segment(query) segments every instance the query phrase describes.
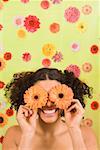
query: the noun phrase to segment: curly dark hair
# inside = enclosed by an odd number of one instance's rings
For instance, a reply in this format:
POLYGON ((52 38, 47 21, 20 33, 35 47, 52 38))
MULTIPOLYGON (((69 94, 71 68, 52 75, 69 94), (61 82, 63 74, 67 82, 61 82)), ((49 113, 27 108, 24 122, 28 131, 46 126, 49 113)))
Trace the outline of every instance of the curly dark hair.
POLYGON ((46 80, 47 78, 47 77, 51 80, 56 80, 60 82, 61 84, 65 84, 70 87, 72 88, 74 94, 74 98, 79 100, 83 107, 84 109, 85 105, 84 100, 84 96, 86 96, 87 95, 90 99, 91 95, 91 87, 90 87, 84 83, 79 79, 75 77, 73 72, 69 72, 66 70, 62 71, 54 68, 43 68, 39 69, 35 72, 31 72, 31 71, 16 73, 14 74, 12 79, 10 83, 7 84, 4 90, 5 90, 5 94, 4 95, 8 98, 10 103, 11 103, 11 108, 14 108, 18 111, 19 106, 25 104, 23 99, 23 95, 26 90, 37 82, 37 81, 42 80, 46 80))

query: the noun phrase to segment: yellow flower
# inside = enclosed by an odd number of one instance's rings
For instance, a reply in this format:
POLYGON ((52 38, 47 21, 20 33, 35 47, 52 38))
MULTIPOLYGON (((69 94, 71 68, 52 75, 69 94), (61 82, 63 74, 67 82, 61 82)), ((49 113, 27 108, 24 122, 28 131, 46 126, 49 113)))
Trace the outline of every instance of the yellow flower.
POLYGON ((2 71, 5 67, 5 62, 1 57, 0 59, 0 71, 2 71))
POLYGON ((25 38, 26 34, 26 33, 23 29, 19 29, 17 32, 18 36, 21 38, 25 38))
POLYGON ((86 23, 82 22, 81 22, 79 23, 78 23, 77 27, 78 29, 81 33, 85 32, 87 28, 86 23))
POLYGON ((61 84, 61 85, 56 86, 51 89, 49 93, 49 97, 50 101, 54 102, 58 108, 63 109, 66 107, 67 109, 68 107, 71 103, 72 98, 73 100, 73 94, 74 96, 72 89, 66 85, 65 84, 61 84))
POLYGON ((45 44, 42 49, 43 54, 48 57, 48 56, 51 57, 54 55, 55 51, 55 46, 52 44, 48 44, 50 43, 46 44, 45 44))
POLYGON ((0 127, 3 127, 7 124, 8 120, 7 116, 2 113, 0 113, 0 127))
POLYGON ((27 90, 25 91, 24 98, 24 102, 25 102, 27 107, 30 107, 28 108, 35 110, 33 109, 42 108, 43 105, 44 107, 47 102, 48 96, 48 95, 46 91, 38 85, 34 85, 32 86, 27 90))

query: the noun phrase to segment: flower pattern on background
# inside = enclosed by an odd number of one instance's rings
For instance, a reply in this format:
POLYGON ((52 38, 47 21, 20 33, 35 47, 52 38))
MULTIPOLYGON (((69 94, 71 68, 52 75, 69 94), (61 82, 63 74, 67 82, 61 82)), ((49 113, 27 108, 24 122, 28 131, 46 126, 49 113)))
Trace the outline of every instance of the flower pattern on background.
POLYGON ((22 60, 23 58, 23 61, 27 62, 31 60, 31 56, 32 57, 30 53, 26 52, 27 53, 23 53, 22 60))
POLYGON ((93 125, 93 121, 91 119, 87 118, 83 121, 83 123, 84 125, 90 127, 93 125))
POLYGON ((44 55, 48 57, 52 57, 54 55, 55 51, 55 46, 53 44, 47 43, 49 44, 45 44, 42 48, 42 51, 44 55))
POLYGON ((50 101, 54 102, 56 106, 57 107, 61 109, 65 109, 65 107, 68 108, 68 107, 71 103, 71 99, 72 100, 74 95, 72 89, 69 87, 63 84, 59 85, 58 85, 52 88, 49 93, 49 97, 50 101))
POLYGON ((51 64, 51 60, 47 58, 46 58, 42 60, 42 65, 45 67, 49 67, 51 64))
POLYGON ((1 1, 7 2, 10 0, 3 0, 1 1))
POLYGON ((40 6, 44 9, 48 9, 50 6, 50 4, 48 0, 42 0, 40 5, 42 5, 40 6))
POLYGON ((91 53, 93 54, 97 54, 99 50, 99 47, 96 45, 92 45, 90 49, 91 53))
POLYGON ((1 57, 0 59, 0 71, 2 71, 5 67, 5 62, 1 57))
POLYGON ((14 19, 14 24, 19 27, 23 27, 24 25, 24 19, 26 19, 22 16, 16 16, 14 19))
POLYGON ((11 60, 12 56, 11 52, 7 52, 5 53, 4 54, 4 59, 7 60, 11 60))
POLYGON ((17 32, 18 37, 23 38, 27 37, 26 36, 26 34, 25 30, 21 29, 20 28, 17 32))
POLYGON ((29 0, 20 0, 21 2, 26 4, 27 2, 28 4, 29 0))
POLYGON ((4 109, 6 106, 6 102, 4 101, 1 102, 1 97, 0 99, 0 109, 4 109))
POLYGON ((92 7, 89 5, 85 5, 82 7, 82 11, 84 15, 89 15, 92 11, 92 7))
POLYGON ((99 107, 99 103, 97 101, 93 101, 91 104, 91 109, 93 110, 97 110, 99 107))
POLYGON ((80 68, 76 65, 73 64, 69 65, 66 69, 67 71, 72 72, 74 73, 75 77, 79 77, 80 75, 80 68))
POLYGON ((0 81, 0 89, 4 88, 5 84, 3 81, 0 81))
POLYGON ((65 12, 64 16, 66 20, 67 21, 71 23, 73 23, 77 22, 80 16, 80 12, 79 9, 78 9, 75 7, 70 7, 66 9, 65 12))
POLYGON ((0 113, 0 127, 4 127, 6 124, 7 126, 8 120, 7 116, 2 113, 0 113))
POLYGON ((79 32, 83 33, 87 30, 87 26, 85 22, 80 22, 77 24, 77 28, 79 32))
POLYGON ((37 31, 40 27, 40 25, 39 18, 38 18, 35 16, 30 15, 27 17, 25 17, 24 24, 25 27, 28 32, 33 32, 37 31))
POLYGON ((71 45, 71 49, 75 52, 79 51, 80 50, 80 46, 79 43, 75 42, 74 41, 71 45))
POLYGON ((63 58, 63 56, 61 52, 57 52, 57 50, 55 54, 52 58, 54 61, 55 62, 60 62, 63 58))
POLYGON ((92 65, 89 63, 87 62, 82 65, 82 70, 85 72, 90 72, 92 69, 92 65))
POLYGON ((3 28, 2 24, 1 23, 0 26, 0 32, 3 28))
POLYGON ((29 89, 25 91, 24 98, 24 102, 27 104, 25 105, 31 109, 43 108, 42 107, 43 105, 44 107, 47 102, 48 96, 48 95, 46 91, 38 85, 34 85, 36 86, 30 86, 32 87, 28 88, 29 89))
POLYGON ((53 4, 59 4, 62 3, 60 2, 64 0, 52 0, 51 0, 53 4))
POLYGON ((52 33, 56 33, 59 32, 60 28, 60 25, 57 23, 52 23, 50 26, 50 30, 52 33))
POLYGON ((9 117, 13 116, 14 112, 12 108, 11 110, 10 108, 6 110, 6 115, 9 117))

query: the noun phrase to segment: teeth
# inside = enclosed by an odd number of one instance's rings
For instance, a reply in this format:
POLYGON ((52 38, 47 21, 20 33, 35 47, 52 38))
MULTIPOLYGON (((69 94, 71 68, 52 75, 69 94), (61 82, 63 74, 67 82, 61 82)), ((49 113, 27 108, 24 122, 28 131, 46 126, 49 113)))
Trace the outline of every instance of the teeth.
POLYGON ((55 109, 51 110, 44 110, 44 113, 49 114, 55 113, 55 109))

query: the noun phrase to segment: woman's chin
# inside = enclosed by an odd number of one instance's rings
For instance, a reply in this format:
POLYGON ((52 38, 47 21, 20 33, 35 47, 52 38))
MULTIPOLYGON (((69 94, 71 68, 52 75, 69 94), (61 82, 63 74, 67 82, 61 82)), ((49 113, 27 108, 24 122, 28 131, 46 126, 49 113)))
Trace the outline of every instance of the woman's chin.
POLYGON ((39 111, 39 115, 42 120, 46 123, 53 123, 57 121, 59 117, 59 110, 57 108, 55 109, 47 110, 49 109, 41 110, 39 111))

